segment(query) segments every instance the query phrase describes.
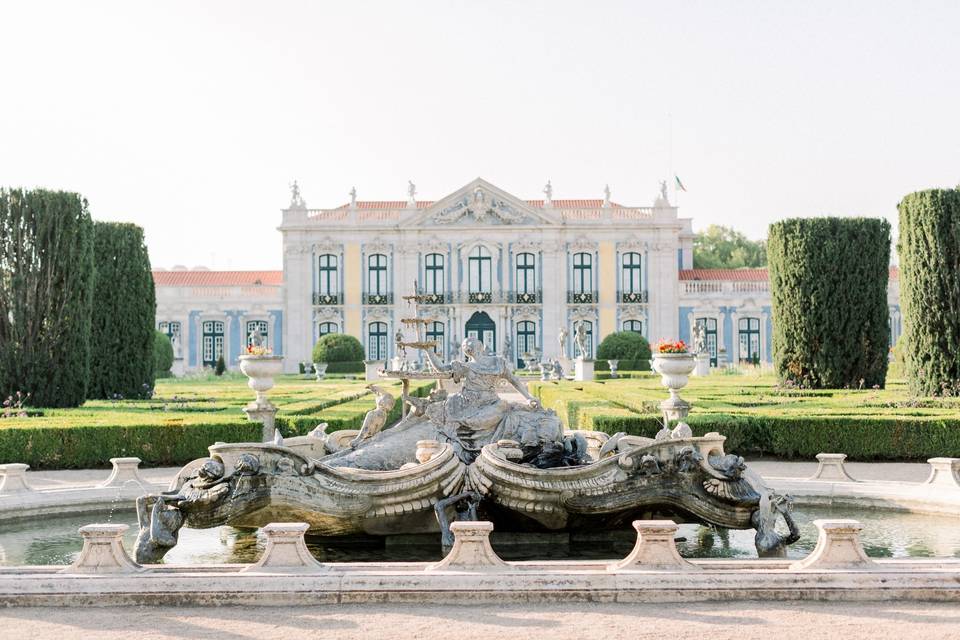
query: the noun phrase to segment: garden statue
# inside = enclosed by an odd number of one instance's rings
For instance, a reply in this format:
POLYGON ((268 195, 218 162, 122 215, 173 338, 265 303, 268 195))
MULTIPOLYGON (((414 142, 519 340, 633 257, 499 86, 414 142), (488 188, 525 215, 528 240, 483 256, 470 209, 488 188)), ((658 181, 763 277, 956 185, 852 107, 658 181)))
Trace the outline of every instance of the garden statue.
POLYGON ((587 339, 588 337, 584 321, 580 320, 576 325, 575 344, 579 353, 578 357, 582 359, 589 359, 590 354, 587 347, 587 339))
POLYGON ((377 385, 369 385, 366 387, 376 394, 376 399, 375 408, 366 414, 359 433, 355 439, 350 443, 351 448, 355 448, 361 443, 379 433, 385 427, 390 412, 393 408, 395 404, 395 398, 377 385))
POLYGON ((786 557, 786 547, 800 539, 800 531, 790 513, 792 506, 792 501, 789 496, 785 496, 769 491, 761 495, 758 508, 752 515, 751 522, 756 530, 755 543, 759 557, 786 557), (785 536, 776 531, 776 523, 778 519, 778 515, 782 515, 788 527, 789 533, 785 536))
POLYGON ((542 192, 545 194, 545 204, 552 204, 553 187, 549 179, 542 192))
POLYGON ((265 347, 263 334, 260 332, 259 328, 255 328, 249 335, 249 342, 250 346, 257 347, 265 347))
POLYGON ((568 336, 568 332, 566 327, 561 327, 558 333, 558 341, 560 349, 559 353, 560 357, 565 357, 566 348, 566 340, 568 336))
POLYGON ((699 354, 706 351, 705 336, 705 329, 703 324, 696 322, 692 328, 693 348, 692 350, 694 354, 699 354))
POLYGON ((564 375, 563 367, 559 359, 554 359, 552 365, 552 380, 562 380, 564 375))

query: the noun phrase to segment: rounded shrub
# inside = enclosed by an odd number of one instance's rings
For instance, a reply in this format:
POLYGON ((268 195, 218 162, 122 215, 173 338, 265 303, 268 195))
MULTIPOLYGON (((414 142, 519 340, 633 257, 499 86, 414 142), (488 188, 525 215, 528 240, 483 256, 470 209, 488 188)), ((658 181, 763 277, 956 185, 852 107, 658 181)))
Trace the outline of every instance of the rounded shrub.
POLYGON ((168 335, 159 331, 154 331, 153 353, 154 361, 154 370, 156 377, 160 378, 165 377, 170 377, 174 358, 174 353, 172 344, 168 335))
POLYGON ((899 204, 900 301, 903 321, 903 333, 896 349, 903 354, 904 373, 913 392, 922 395, 954 395, 960 392, 960 189, 929 190, 908 194, 899 204))
POLYGON ((890 249, 890 225, 886 220, 862 218, 807 218, 786 220, 770 225, 767 247, 773 322, 772 338, 775 368, 782 382, 813 388, 858 388, 884 385, 887 371, 889 331, 887 297, 890 249))
POLYGON ((607 335, 601 342, 597 351, 597 360, 647 361, 651 358, 651 349, 647 340, 640 334, 630 331, 619 331, 607 335))
POLYGON ((314 346, 312 354, 313 362, 324 362, 328 363, 341 362, 355 362, 364 360, 364 349, 359 340, 352 336, 345 334, 326 334, 314 346))

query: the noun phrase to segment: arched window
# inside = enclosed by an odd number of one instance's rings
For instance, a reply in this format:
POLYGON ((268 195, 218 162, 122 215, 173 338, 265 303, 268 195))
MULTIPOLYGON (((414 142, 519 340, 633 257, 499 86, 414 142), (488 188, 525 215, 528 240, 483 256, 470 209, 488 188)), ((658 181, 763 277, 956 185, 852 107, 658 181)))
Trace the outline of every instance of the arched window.
POLYGON ((246 343, 248 347, 253 344, 254 331, 258 331, 262 337, 262 342, 263 346, 267 346, 269 342, 268 328, 269 326, 268 322, 260 320, 253 320, 246 323, 246 343))
MULTIPOLYGON (((574 357, 582 356, 587 359, 592 358, 593 348, 593 323, 590 321, 582 321, 586 331, 586 345, 587 353, 581 354, 579 347, 577 343, 575 333, 574 336, 574 357)), ((579 323, 579 321, 574 326, 579 323)))
POLYGON ((435 342, 434 352, 443 359, 444 356, 444 348, 445 342, 444 338, 445 334, 445 326, 443 322, 435 321, 427 325, 426 338, 428 342, 435 342))
POLYGON ((473 303, 492 302, 492 295, 491 281, 492 275, 492 259, 489 251, 484 246, 477 246, 471 252, 468 259, 469 265, 469 301, 473 303))
POLYGON ((367 354, 368 360, 383 360, 387 359, 387 325, 383 322, 370 322, 368 330, 368 352, 367 354))
POLYGON ((571 302, 576 303, 594 303, 593 296, 592 261, 592 254, 584 252, 580 252, 573 255, 573 288, 571 302))
POLYGON ((636 303, 645 302, 645 292, 643 291, 642 268, 642 261, 641 254, 634 252, 628 252, 623 254, 621 261, 621 302, 630 303, 636 303))
POLYGON ((433 296, 427 301, 439 304, 444 302, 443 298, 445 289, 444 266, 444 255, 437 253, 431 253, 426 255, 424 260, 425 270, 424 286, 423 293, 428 296, 433 296))
POLYGON ((741 363, 746 363, 759 364, 760 360, 760 322, 758 318, 749 317, 739 318, 738 324, 739 342, 739 358, 741 363))
POLYGON ((643 335, 643 326, 642 321, 638 320, 625 320, 623 323, 622 330, 624 331, 633 332, 638 334, 643 335))
MULTIPOLYGON (((536 336, 536 324, 532 321, 521 321, 517 323, 517 340, 516 344, 517 354, 517 366, 522 369, 525 365, 522 356, 532 354, 536 351, 537 347, 536 336)), ((509 354, 504 354, 505 357, 509 357, 509 354)))
POLYGON ((368 256, 368 267, 367 294, 366 304, 389 304, 388 293, 387 262, 387 255, 377 253, 368 256))
POLYGON ((537 303, 536 260, 534 253, 523 252, 516 255, 515 284, 516 302, 521 303, 537 303))
POLYGON ((204 321, 202 324, 202 346, 203 366, 208 367, 215 367, 218 359, 223 354, 224 340, 224 322, 220 321, 204 321))
POLYGON ((323 254, 318 257, 318 275, 317 292, 315 304, 339 304, 339 288, 338 257, 333 254, 323 254))
POLYGON ((334 334, 339 333, 339 328, 337 324, 333 322, 322 322, 318 324, 318 339, 328 334, 334 334))

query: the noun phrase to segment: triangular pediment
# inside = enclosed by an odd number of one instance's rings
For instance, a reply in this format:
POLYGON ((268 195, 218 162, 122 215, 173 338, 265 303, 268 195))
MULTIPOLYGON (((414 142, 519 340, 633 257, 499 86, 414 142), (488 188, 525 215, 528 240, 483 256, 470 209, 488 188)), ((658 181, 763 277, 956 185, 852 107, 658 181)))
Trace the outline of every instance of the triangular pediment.
POLYGON ((440 226, 472 226, 535 225, 549 225, 558 224, 558 218, 548 210, 533 206, 479 177, 449 195, 435 202, 411 218, 402 226, 409 227, 440 226))

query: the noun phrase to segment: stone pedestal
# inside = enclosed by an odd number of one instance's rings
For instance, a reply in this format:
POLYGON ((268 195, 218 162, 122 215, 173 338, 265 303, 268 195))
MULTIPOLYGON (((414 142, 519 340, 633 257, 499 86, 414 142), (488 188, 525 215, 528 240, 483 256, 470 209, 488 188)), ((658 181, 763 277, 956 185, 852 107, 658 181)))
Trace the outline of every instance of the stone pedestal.
POLYGON ((931 466, 931 473, 925 484, 933 484, 939 486, 950 487, 954 489, 960 489, 960 458, 954 458, 939 457, 932 458, 927 461, 931 466))
POLYGON ((83 538, 83 547, 79 556, 73 564, 60 571, 60 573, 134 573, 144 570, 141 566, 135 563, 127 554, 122 545, 122 537, 130 526, 123 524, 92 524, 80 527, 79 532, 83 538))
POLYGON ((844 461, 847 456, 841 453, 819 453, 816 457, 819 463, 817 470, 809 479, 812 480, 828 480, 848 482, 857 482, 847 472, 844 466, 844 461))
POLYGON ((277 408, 271 404, 259 405, 255 402, 250 402, 243 410, 249 420, 262 423, 261 442, 268 443, 272 443, 276 437, 275 419, 277 408))
POLYGON ((314 572, 325 568, 314 558, 305 545, 304 536, 310 525, 304 523, 269 523, 262 530, 267 540, 266 547, 263 554, 257 563, 242 570, 242 572, 314 572))
POLYGON ((700 353, 696 355, 696 366, 693 372, 693 376, 707 376, 710 372, 710 353, 700 353))
POLYGON ((579 381, 594 381, 594 361, 589 359, 578 357, 574 363, 574 380, 579 381))
POLYGON ((29 468, 29 465, 20 463, 12 463, 0 465, 0 494, 4 495, 8 495, 26 492, 30 492, 34 490, 26 481, 26 472, 29 468))
POLYGON ((812 553, 803 560, 791 564, 790 570, 844 570, 869 569, 874 565, 864 551, 858 534, 864 526, 856 520, 814 520, 819 532, 817 544, 812 553))
POLYGON ((624 560, 608 567, 608 571, 671 571, 698 570, 698 567, 688 562, 679 555, 674 540, 678 527, 674 522, 667 520, 637 520, 632 523, 637 532, 637 539, 634 549, 624 560))
POLYGON ((376 360, 368 361, 364 360, 365 370, 365 381, 375 381, 380 380, 379 371, 384 368, 384 360, 376 360))
POLYGON ((454 536, 454 543, 451 550, 444 559, 427 567, 425 571, 492 571, 501 570, 508 566, 495 552, 490 544, 489 536, 493 529, 493 523, 486 521, 461 521, 450 524, 450 529, 454 536))

